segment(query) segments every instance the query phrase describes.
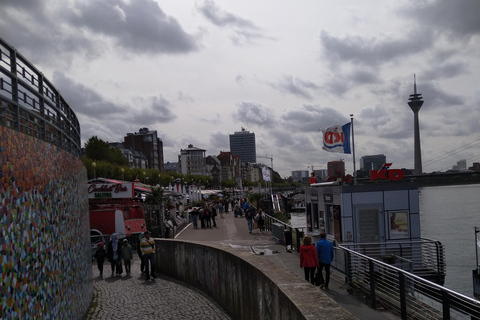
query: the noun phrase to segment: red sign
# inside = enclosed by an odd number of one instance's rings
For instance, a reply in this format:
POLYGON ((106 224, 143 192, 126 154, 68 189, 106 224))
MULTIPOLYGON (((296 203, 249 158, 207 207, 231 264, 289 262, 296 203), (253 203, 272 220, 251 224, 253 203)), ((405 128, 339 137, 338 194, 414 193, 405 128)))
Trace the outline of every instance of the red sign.
POLYGON ((404 177, 404 173, 402 170, 398 169, 382 169, 380 170, 374 170, 370 171, 371 181, 373 181, 379 179, 388 180, 393 181, 400 180, 404 177))

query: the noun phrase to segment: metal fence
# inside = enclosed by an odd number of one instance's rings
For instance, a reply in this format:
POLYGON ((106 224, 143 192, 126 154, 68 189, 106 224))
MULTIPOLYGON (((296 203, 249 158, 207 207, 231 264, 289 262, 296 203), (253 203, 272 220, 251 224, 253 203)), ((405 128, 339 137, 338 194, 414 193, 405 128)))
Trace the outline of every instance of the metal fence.
POLYGON ((407 271, 423 278, 434 282, 443 285, 446 273, 445 252, 443 244, 436 240, 424 238, 417 241, 403 241, 383 243, 369 243, 347 244, 342 244, 342 248, 347 248, 365 255, 371 258, 382 261, 386 263, 407 271))
POLYGON ((265 223, 264 225, 266 230, 272 232, 272 224, 279 224, 283 225, 284 231, 284 238, 278 241, 285 243, 287 246, 290 245, 292 250, 300 251, 301 242, 304 235, 304 228, 296 228, 286 223, 267 214, 265 214, 265 223))
POLYGON ((11 128, 55 145, 79 157, 81 156, 80 124, 75 114, 51 82, 32 64, 0 37, 0 125, 11 128))
POLYGON ((401 316, 402 319, 480 319, 480 302, 474 299, 460 294, 392 265, 355 251, 344 246, 340 246, 340 250, 344 252, 345 270, 345 282, 349 285, 373 308, 377 308, 379 305, 401 316))

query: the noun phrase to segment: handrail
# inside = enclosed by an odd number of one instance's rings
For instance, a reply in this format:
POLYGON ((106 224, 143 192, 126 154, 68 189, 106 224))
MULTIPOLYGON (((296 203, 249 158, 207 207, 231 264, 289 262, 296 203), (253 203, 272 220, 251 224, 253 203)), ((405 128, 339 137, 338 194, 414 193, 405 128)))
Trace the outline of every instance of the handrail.
POLYGON ((345 275, 346 283, 364 292, 369 298, 373 309, 378 301, 401 314, 402 319, 416 318, 421 319, 437 318, 450 319, 471 319, 480 317, 480 302, 476 300, 439 285, 402 269, 340 245, 338 249, 343 250, 345 258, 345 275))
POLYGON ((16 130, 43 140, 61 148, 81 158, 80 124, 75 114, 58 91, 44 75, 33 65, 4 40, 0 37, 0 125, 16 130))

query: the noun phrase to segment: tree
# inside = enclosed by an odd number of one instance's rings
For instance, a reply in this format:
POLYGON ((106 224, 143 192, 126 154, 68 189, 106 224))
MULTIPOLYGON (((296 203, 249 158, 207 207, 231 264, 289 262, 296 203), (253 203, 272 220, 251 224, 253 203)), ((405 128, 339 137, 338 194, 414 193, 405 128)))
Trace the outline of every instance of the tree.
POLYGON ((110 147, 107 143, 100 139, 96 136, 92 136, 84 145, 85 149, 85 155, 86 157, 95 161, 102 161, 123 166, 128 166, 129 164, 127 159, 123 155, 121 151, 117 148, 110 147))

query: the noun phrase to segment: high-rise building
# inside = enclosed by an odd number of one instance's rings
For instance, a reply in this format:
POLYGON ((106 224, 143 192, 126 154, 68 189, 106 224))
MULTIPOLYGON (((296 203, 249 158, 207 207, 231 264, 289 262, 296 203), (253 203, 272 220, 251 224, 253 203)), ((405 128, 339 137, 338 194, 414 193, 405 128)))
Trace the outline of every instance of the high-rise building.
POLYGON ((308 170, 295 170, 297 171, 292 171, 291 174, 293 181, 297 182, 301 182, 305 179, 306 180, 308 180, 309 174, 308 170))
POLYGON ((147 128, 141 128, 139 132, 133 133, 127 133, 127 136, 124 137, 124 148, 134 151, 140 152, 144 154, 148 160, 148 168, 156 169, 164 172, 163 144, 163 142, 157 135, 157 131, 155 130, 151 131, 147 128))
POLYGON ((256 155, 255 134, 245 130, 244 128, 240 128, 242 130, 229 135, 230 145, 230 151, 233 155, 240 156, 241 163, 256 163, 256 155))
POLYGON ((205 154, 206 150, 195 147, 191 144, 185 149, 181 149, 181 153, 178 157, 182 175, 183 174, 202 175, 207 175, 206 160, 205 154))
POLYGON ((360 162, 360 170, 362 171, 369 172, 372 170, 380 170, 382 166, 382 165, 386 163, 386 156, 382 154, 379 154, 375 155, 368 155, 361 157, 360 162))

